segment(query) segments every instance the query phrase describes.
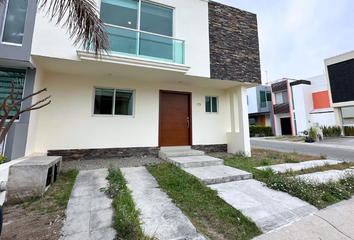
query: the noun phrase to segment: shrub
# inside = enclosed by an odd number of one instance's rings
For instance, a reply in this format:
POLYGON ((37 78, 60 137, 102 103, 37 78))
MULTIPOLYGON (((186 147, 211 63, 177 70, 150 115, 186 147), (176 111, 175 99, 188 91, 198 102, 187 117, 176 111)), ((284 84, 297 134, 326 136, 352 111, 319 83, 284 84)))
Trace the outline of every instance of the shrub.
POLYGON ((308 131, 310 139, 311 138, 316 138, 317 133, 315 128, 311 127, 310 128, 308 131))
POLYGON ((341 135, 342 130, 340 126, 321 126, 321 128, 323 132, 323 136, 326 137, 340 137, 341 135))
POLYGON ((350 126, 352 127, 346 126, 344 128, 344 132, 345 136, 354 136, 354 127, 350 126))
POLYGON ((249 126, 250 134, 251 137, 253 137, 257 134, 259 134, 261 136, 274 136, 272 132, 272 128, 269 126, 249 126))
POLYGON ((5 161, 7 157, 5 156, 0 155, 0 164, 1 164, 5 161))

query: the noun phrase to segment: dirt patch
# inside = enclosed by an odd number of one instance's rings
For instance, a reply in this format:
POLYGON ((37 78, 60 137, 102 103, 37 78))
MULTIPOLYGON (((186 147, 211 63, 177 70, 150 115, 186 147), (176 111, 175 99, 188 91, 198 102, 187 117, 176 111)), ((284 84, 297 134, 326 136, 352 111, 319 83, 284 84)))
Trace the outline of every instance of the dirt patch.
POLYGON ((42 211, 32 211, 27 208, 24 209, 22 203, 21 205, 5 206, 4 211, 4 219, 2 237, 1 235, 0 239, 4 240, 25 239, 42 239, 55 240, 59 239, 61 235, 60 230, 63 224, 65 217, 64 211, 59 211, 44 215, 42 211))
POLYGON ((65 220, 65 212, 72 188, 74 184, 78 170, 72 170, 70 171, 62 172, 57 180, 42 197, 37 197, 33 198, 28 202, 23 202, 13 205, 3 205, 4 214, 3 231, 0 239, 3 240, 30 240, 34 239, 41 240, 58 240, 61 236, 60 231, 65 220))

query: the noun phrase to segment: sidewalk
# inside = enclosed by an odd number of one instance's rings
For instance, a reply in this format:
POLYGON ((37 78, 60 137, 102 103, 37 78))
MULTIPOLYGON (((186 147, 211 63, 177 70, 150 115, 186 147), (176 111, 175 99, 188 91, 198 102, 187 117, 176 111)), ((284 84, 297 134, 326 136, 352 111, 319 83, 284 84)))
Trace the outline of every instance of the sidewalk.
POLYGON ((354 239, 354 198, 349 199, 351 200, 344 201, 330 206, 312 215, 307 216, 292 224, 264 235, 255 238, 252 240, 271 240, 275 239, 280 240, 311 240, 315 239, 330 240, 336 239, 337 240, 345 240, 354 239))

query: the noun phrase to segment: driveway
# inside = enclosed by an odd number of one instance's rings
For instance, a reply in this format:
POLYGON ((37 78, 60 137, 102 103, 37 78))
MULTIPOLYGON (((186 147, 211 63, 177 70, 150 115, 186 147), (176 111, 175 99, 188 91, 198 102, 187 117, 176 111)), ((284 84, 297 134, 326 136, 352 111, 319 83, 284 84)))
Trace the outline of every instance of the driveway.
POLYGON ((306 154, 316 156, 326 155, 328 159, 339 160, 354 161, 354 138, 335 138, 319 142, 312 143, 298 142, 271 140, 263 138, 251 138, 250 142, 252 147, 268 149, 275 150, 283 152, 296 152, 300 154, 306 154))

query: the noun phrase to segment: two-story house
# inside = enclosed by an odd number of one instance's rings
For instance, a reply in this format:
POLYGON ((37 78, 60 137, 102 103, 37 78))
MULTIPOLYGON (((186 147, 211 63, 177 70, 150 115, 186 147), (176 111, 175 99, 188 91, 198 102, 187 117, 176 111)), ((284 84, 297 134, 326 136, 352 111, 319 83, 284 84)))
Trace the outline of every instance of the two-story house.
POLYGON ((326 76, 325 74, 301 80, 284 78, 276 81, 271 84, 273 110, 275 131, 275 135, 293 135, 291 136, 301 135, 312 126, 335 126, 333 108, 330 107, 326 76))
POLYGON ((354 126, 354 51, 346 53, 326 59, 324 60, 328 84, 330 104, 334 109, 335 121, 336 125, 340 126, 344 128, 343 134, 348 136, 352 136, 354 135, 352 131, 350 131, 354 126))
MULTIPOLYGON (((15 82, 15 90, 20 92, 18 99, 33 92, 36 72, 36 70, 30 59, 32 40, 37 4, 35 0, 22 1, 12 0, 8 0, 6 4, 0 5, 0 103, 10 93, 13 79, 15 82)), ((6 139, 0 146, 0 155, 7 156, 8 160, 24 156, 26 149, 26 142, 28 135, 29 128, 30 112, 23 114, 15 121, 7 135, 6 139)), ((23 102, 22 107, 20 103, 18 108, 27 108, 31 103, 30 99, 23 102)), ((13 117, 16 111, 11 111, 9 117, 13 117)))
POLYGON ((259 86, 247 89, 247 99, 249 119, 249 125, 270 126, 274 129, 274 125, 273 115, 272 110, 273 110, 271 97, 271 93, 270 86, 261 85, 259 86))
POLYGON ((136 0, 97 0, 101 18, 106 24, 112 50, 110 54, 97 60, 93 55, 73 46, 73 42, 65 30, 58 27, 41 13, 37 13, 34 29, 30 63, 35 72, 32 92, 46 87, 49 91, 33 98, 32 102, 51 94, 52 103, 39 111, 31 112, 25 150, 26 155, 36 152, 47 152, 51 155, 60 155, 67 159, 71 159, 137 156, 156 156, 160 147, 183 146, 210 151, 210 149, 230 152, 243 151, 250 154, 246 89, 260 84, 260 65, 256 15, 251 13, 218 3, 206 0, 156 0, 152 1, 136 0))

